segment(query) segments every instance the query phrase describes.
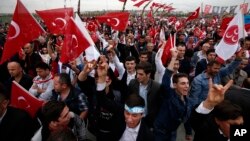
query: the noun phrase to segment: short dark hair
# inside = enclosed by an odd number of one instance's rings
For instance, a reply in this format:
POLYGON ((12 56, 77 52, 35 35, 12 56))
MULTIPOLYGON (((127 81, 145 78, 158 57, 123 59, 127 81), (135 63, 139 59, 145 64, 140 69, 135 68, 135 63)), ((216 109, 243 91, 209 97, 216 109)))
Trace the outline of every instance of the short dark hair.
POLYGON ((142 62, 140 63, 136 66, 137 71, 139 69, 145 70, 143 71, 147 74, 152 73, 152 65, 148 62, 142 62))
POLYGON ((57 101, 53 100, 54 101, 49 101, 45 103, 45 104, 42 108, 42 116, 44 119, 44 121, 43 121, 46 127, 47 126, 48 126, 51 121, 57 121, 66 105, 65 103, 61 101, 57 101))
POLYGON ((136 63, 136 58, 133 56, 127 56, 125 60, 125 62, 128 61, 135 61, 136 63))
POLYGON ((66 84, 67 86, 71 86, 72 85, 71 82, 70 76, 66 73, 59 73, 61 74, 57 75, 59 78, 59 82, 62 84, 66 84))
POLYGON ((137 106, 141 107, 145 107, 145 102, 143 98, 138 94, 130 94, 127 99, 125 103, 128 107, 136 107, 137 106))
POLYGON ((139 55, 139 56, 144 55, 145 55, 149 56, 149 52, 147 51, 141 51, 139 55))
POLYGON ((215 53, 215 49, 209 49, 206 51, 206 55, 207 55, 212 52, 215 53))
POLYGON ((180 78, 184 77, 188 79, 189 78, 187 74, 183 73, 177 73, 173 75, 173 83, 178 83, 179 79, 180 78))
POLYGON ((176 44, 177 49, 179 46, 183 46, 186 47, 186 44, 184 42, 180 42, 176 44))
POLYGON ((246 36, 248 37, 245 37, 245 41, 250 41, 250 36, 246 36))
POLYGON ((225 121, 231 119, 233 120, 243 115, 241 107, 237 105, 232 103, 228 100, 225 100, 223 101, 214 107, 214 110, 212 111, 212 115, 216 118, 221 121, 225 121))
POLYGON ((211 60, 213 61, 208 62, 207 66, 211 67, 212 66, 215 64, 220 65, 222 64, 216 60, 211 60))
POLYGON ((39 68, 44 70, 48 70, 46 69, 50 70, 50 68, 48 64, 44 62, 40 61, 42 62, 37 63, 35 67, 35 68, 39 68))
POLYGON ((71 129, 67 128, 63 128, 63 129, 53 132, 52 131, 48 139, 46 140, 49 141, 77 141, 77 139, 75 135, 74 134, 71 129))

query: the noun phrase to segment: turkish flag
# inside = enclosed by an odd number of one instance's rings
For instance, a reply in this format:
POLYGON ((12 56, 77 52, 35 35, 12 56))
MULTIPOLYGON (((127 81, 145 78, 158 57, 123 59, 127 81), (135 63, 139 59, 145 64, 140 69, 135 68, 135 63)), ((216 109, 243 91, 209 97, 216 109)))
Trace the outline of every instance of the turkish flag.
POLYGON ((226 60, 230 58, 237 50, 240 46, 239 43, 239 39, 244 37, 244 31, 242 25, 243 27, 243 16, 240 10, 233 19, 232 19, 224 33, 223 37, 219 43, 215 48, 216 49, 215 51, 216 53, 221 59, 226 60))
POLYGON ((220 28, 222 30, 226 30, 228 26, 228 25, 233 18, 234 17, 225 17, 227 18, 223 18, 221 23, 220 28))
POLYGON ((38 23, 28 11, 25 7, 21 2, 22 1, 18 0, 17 3, 13 17, 12 21, 11 21, 4 48, 1 60, 1 64, 18 52, 20 49, 22 47, 27 43, 38 37, 40 35, 45 32, 42 28, 38 23))
POLYGON ((61 52, 61 56, 60 61, 63 63, 68 63, 68 62, 73 60, 77 58, 83 51, 90 46, 90 44, 86 37, 83 34, 80 30, 78 26, 75 22, 73 18, 71 17, 66 26, 65 36, 63 46, 61 52))
POLYGON ((127 27, 130 13, 128 12, 109 12, 111 13, 106 13, 106 14, 101 16, 97 16, 96 18, 100 23, 104 23, 104 21, 107 25, 111 26, 114 30, 122 31, 125 31, 126 27, 127 27))
POLYGON ((198 18, 199 16, 200 7, 199 7, 185 20, 188 21, 193 20, 198 18))
POLYGON ((12 82, 11 97, 11 101, 10 105, 17 108, 22 109, 28 112, 33 118, 35 117, 38 110, 43 104, 45 102, 38 99, 31 94, 25 89, 15 81, 12 82))
POLYGON ((45 24, 49 30, 50 33, 57 34, 64 34, 65 32, 65 28, 69 19, 69 18, 73 16, 73 8, 60 8, 56 9, 51 9, 47 10, 39 11, 36 10, 36 12, 43 20, 45 24))
POLYGON ((150 0, 141 0, 141 1, 133 5, 134 6, 139 8, 141 5, 150 0))
POLYGON ((79 28, 80 30, 86 38, 90 44, 90 48, 89 46, 85 51, 86 60, 88 61, 97 60, 98 60, 98 59, 100 55, 99 51, 98 50, 95 46, 95 44, 84 25, 83 24, 83 23, 78 15, 79 14, 76 14, 75 21, 75 22, 79 28))
POLYGON ((162 64, 164 65, 168 62, 166 61, 171 57, 170 54, 171 56, 170 49, 172 48, 176 45, 174 45, 175 39, 175 37, 170 34, 169 38, 168 39, 164 48, 161 60, 162 60, 162 64))

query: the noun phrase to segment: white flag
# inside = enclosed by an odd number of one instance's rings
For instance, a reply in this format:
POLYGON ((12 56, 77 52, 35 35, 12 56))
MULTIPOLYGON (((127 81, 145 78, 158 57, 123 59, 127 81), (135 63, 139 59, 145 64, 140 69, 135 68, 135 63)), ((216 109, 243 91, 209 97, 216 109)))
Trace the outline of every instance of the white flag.
POLYGON ((100 54, 98 50, 96 49, 95 44, 92 39, 84 25, 84 24, 78 15, 79 14, 76 14, 75 19, 75 21, 79 28, 82 33, 88 41, 89 42, 91 46, 89 47, 85 50, 86 58, 87 61, 97 60, 99 58, 100 54))
POLYGON ((215 47, 216 49, 215 51, 218 56, 224 60, 226 60, 230 58, 237 50, 240 46, 239 41, 239 39, 244 37, 244 26, 243 15, 240 10, 238 12, 234 18, 232 19, 227 28, 223 36, 223 37, 217 46, 215 47))

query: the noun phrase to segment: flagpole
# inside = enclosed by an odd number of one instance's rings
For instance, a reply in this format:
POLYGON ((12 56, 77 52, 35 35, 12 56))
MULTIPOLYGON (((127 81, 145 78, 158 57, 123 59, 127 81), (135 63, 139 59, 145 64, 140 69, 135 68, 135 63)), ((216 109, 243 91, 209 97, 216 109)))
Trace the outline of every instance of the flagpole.
POLYGON ((150 0, 143 8, 141 15, 142 19, 143 17, 143 15, 146 8, 153 0, 150 0))
POLYGON ((125 0, 123 4, 122 12, 123 11, 125 11, 125 7, 127 2, 127 0, 125 0))
POLYGON ((80 0, 78 0, 77 12, 79 16, 80 14, 80 0))
POLYGON ((66 0, 64 0, 64 8, 66 8, 66 0))

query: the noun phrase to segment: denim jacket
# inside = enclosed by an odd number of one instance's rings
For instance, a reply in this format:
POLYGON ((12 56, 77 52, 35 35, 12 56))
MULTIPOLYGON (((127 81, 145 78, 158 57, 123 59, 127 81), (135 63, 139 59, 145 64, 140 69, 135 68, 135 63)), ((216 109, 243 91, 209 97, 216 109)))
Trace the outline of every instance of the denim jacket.
MULTIPOLYGON (((194 99, 195 100, 195 104, 199 104, 202 101, 206 99, 208 92, 209 87, 208 85, 208 81, 209 77, 207 76, 206 72, 202 72, 202 73, 195 77, 193 81, 192 81, 190 93, 190 98, 194 99)), ((240 60, 236 60, 232 62, 227 66, 225 67, 220 69, 220 70, 212 79, 214 84, 221 84, 221 79, 226 76, 230 74, 239 66, 241 61, 240 60)))

